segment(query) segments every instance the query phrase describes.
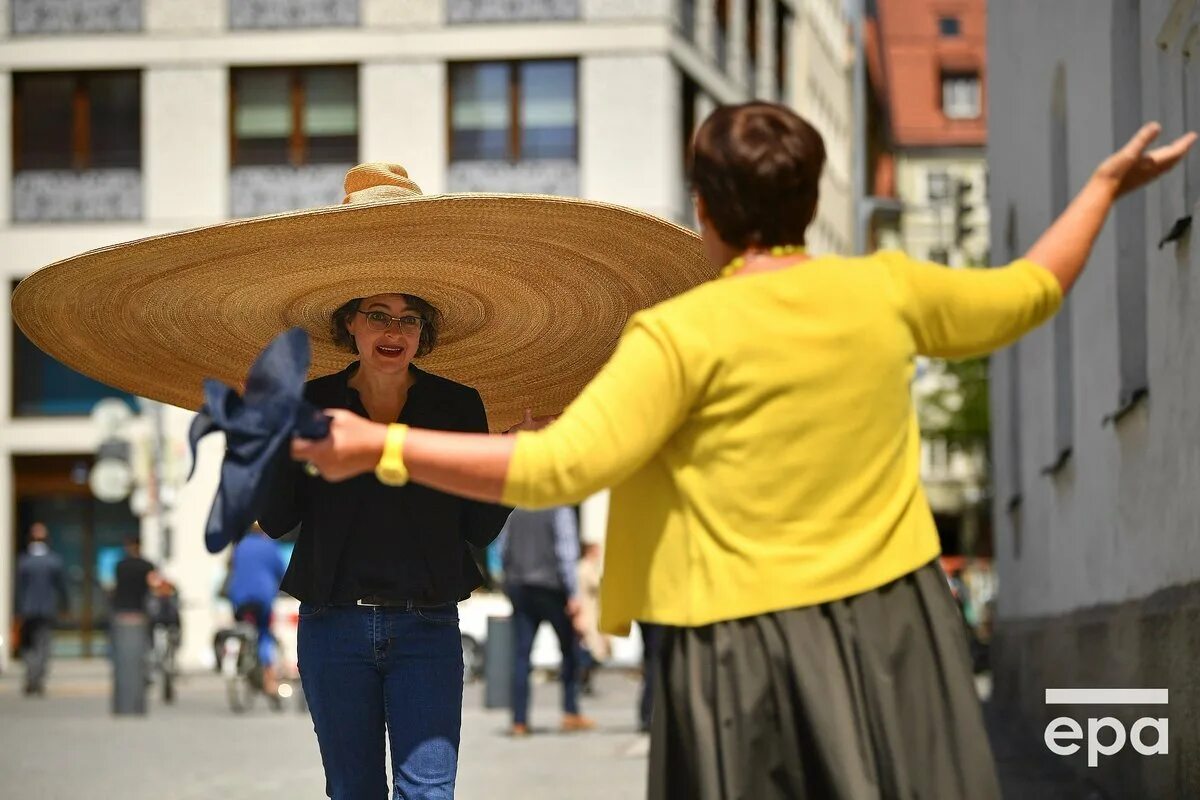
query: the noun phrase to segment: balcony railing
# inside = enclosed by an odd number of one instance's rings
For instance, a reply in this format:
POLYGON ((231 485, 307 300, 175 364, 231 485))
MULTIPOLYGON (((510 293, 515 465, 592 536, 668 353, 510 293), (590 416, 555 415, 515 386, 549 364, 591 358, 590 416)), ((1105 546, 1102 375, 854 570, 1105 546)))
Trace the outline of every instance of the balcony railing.
POLYGON ((20 223, 58 222, 91 222, 137 220, 142 218, 142 184, 140 170, 132 168, 111 168, 83 170, 22 170, 14 173, 12 183, 12 205, 13 221, 20 223))
POLYGON ((250 166, 236 167, 231 171, 230 190, 230 209, 232 217, 248 217, 337 204, 343 199, 343 183, 345 175, 352 163, 311 165, 298 167, 286 166, 250 166))
POLYGON ((360 23, 360 0, 229 0, 229 28, 234 29, 274 29, 328 27, 357 27, 360 23))
POLYGON ((446 0, 446 24, 461 24, 503 22, 523 22, 569 20, 580 19, 580 0, 446 0))
POLYGON ((500 161, 471 161, 455 162, 450 165, 447 184, 451 192, 502 192, 574 196, 579 195, 579 166, 574 159, 547 159, 512 163, 500 161))
POLYGON ((142 27, 142 0, 11 0, 11 30, 13 35, 27 35, 98 33, 141 31, 142 27))

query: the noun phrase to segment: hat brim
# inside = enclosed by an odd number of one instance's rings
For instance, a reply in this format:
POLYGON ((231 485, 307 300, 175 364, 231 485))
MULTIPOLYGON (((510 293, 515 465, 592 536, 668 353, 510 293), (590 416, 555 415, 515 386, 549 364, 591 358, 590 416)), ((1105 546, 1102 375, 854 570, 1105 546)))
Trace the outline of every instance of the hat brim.
POLYGON ((355 356, 335 346, 329 331, 332 311, 351 298, 394 291, 420 296, 441 310, 445 321, 438 347, 419 361, 422 368, 480 390, 494 431, 516 423, 527 406, 540 415, 560 412, 607 360, 629 316, 713 277, 696 233, 656 217, 619 206, 561 197, 468 194, 436 196, 332 207, 224 223, 95 250, 43 268, 19 283, 12 300, 15 322, 35 345, 78 371, 119 389, 192 410, 202 404, 202 380, 208 376, 238 386, 258 353, 278 333, 295 325, 307 329, 313 342, 312 378, 343 369, 355 356))

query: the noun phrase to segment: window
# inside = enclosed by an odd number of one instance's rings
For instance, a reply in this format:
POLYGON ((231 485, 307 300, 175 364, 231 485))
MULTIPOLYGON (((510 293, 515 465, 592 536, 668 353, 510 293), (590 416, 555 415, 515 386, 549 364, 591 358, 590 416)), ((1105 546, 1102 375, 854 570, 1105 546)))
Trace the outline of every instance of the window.
POLYGON ((578 129, 576 61, 571 60, 459 63, 450 66, 450 161, 494 160, 575 159, 577 155, 578 129))
POLYGON ((949 253, 947 248, 943 246, 934 246, 929 249, 928 254, 928 260, 935 263, 947 265, 949 261, 949 253))
POLYGON ((942 170, 932 171, 927 173, 927 194, 929 202, 934 203, 947 200, 950 195, 950 179, 948 173, 942 170))
POLYGON ((943 37, 958 37, 961 33, 961 26, 959 17, 947 16, 939 17, 938 25, 939 35, 943 37))
POLYGON ((13 76, 13 122, 15 170, 81 170, 97 168, 141 167, 141 118, 140 73, 127 72, 48 73, 19 73, 13 76))
POLYGON ((332 67, 252 68, 235 69, 232 73, 232 163, 236 166, 267 165, 294 165, 355 162, 358 157, 358 103, 357 68, 336 66, 332 67))
POLYGON ((942 105, 944 116, 953 119, 973 119, 979 117, 981 108, 980 97, 980 81, 977 73, 961 73, 957 74, 943 74, 942 79, 942 105))

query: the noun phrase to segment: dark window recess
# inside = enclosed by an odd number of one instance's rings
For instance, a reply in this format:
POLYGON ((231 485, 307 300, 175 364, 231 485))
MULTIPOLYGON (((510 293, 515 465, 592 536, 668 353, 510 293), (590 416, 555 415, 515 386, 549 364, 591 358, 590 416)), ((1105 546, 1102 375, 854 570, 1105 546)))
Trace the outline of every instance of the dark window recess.
POLYGON ((232 163, 236 166, 272 165, 294 165, 355 162, 358 157, 358 71, 353 65, 327 67, 241 68, 232 71, 232 163))
MULTIPOLYGON (((697 122, 696 108, 699 95, 699 88, 695 81, 683 74, 681 84, 682 91, 681 104, 681 134, 683 139, 681 151, 684 159, 685 172, 691 169, 691 158, 692 142, 697 122)), ((690 173, 687 174, 690 180, 690 173)))
MULTIPOLYGON (((1147 250, 1147 236, 1145 228, 1145 192, 1134 192, 1113 209, 1117 246, 1117 292, 1119 387, 1115 410, 1104 418, 1104 422, 1116 422, 1148 395, 1147 250)), ((1113 50, 1112 75, 1114 87, 1124 87, 1113 95, 1113 124, 1118 140, 1133 133, 1142 125, 1140 34, 1139 0, 1115 0, 1113 7, 1113 50)))
POLYGON ((751 93, 756 95, 757 66, 759 57, 759 7, 758 0, 746 0, 746 42, 747 64, 747 79, 751 87, 751 93))
POLYGON ((577 65, 574 60, 459 63, 450 65, 450 161, 501 160, 515 162, 527 159, 576 159, 578 147, 577 65))
MULTIPOLYGON (((1008 349, 1006 358, 1007 402, 1008 475, 1009 485, 1007 508, 1010 512, 1016 512, 1022 500, 1023 486, 1021 423, 1020 413, 1022 376, 1020 358, 1020 342, 1014 342, 1008 349)), ((1007 209, 1005 244, 1007 259, 1010 263, 1018 257, 1019 239, 1016 206, 1010 202, 1007 209)), ((1013 513, 1015 555, 1019 556, 1019 534, 1018 517, 1013 513)))
POLYGON ((788 86, 788 71, 790 67, 790 49, 788 39, 792 26, 792 12, 781 2, 776 2, 775 13, 774 45, 776 57, 776 74, 775 78, 777 95, 782 98, 788 86))
MULTIPOLYGON (((1047 474, 1056 472, 1068 461, 1073 448, 1074 402, 1072 320, 1073 298, 1067 297, 1053 323, 1055 423, 1052 460, 1045 470, 1047 474)), ((1069 198, 1067 103, 1065 67, 1060 63, 1056 71, 1053 90, 1050 137, 1051 167, 1050 171, 1051 183, 1050 190, 1052 213, 1055 218, 1065 209, 1069 198)))
POLYGON ((97 168, 138 168, 141 163, 141 116, 140 73, 133 71, 117 72, 57 73, 18 73, 13 76, 13 149, 15 170, 81 170, 97 168))
POLYGON ((959 17, 947 16, 939 17, 938 25, 939 35, 945 37, 955 37, 961 35, 961 23, 959 17))

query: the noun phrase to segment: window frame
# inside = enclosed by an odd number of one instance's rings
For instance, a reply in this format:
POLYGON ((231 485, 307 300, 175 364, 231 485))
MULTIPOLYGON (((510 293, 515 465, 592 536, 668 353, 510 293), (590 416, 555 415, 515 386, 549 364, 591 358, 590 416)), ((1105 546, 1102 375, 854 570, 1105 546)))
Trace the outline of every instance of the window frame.
POLYGON ((944 117, 951 120, 976 120, 982 116, 982 83, 979 71, 957 70, 943 70, 940 75, 941 110, 944 117), (973 105, 969 111, 965 110, 965 104, 959 104, 956 97, 952 103, 948 94, 953 86, 963 84, 973 86, 974 92, 973 105))
POLYGON ((142 125, 144 120, 142 69, 123 70, 100 69, 96 70, 45 70, 13 71, 12 76, 11 119, 11 161, 13 173, 35 169, 55 169, 81 171, 92 169, 96 156, 93 144, 92 115, 93 101, 89 78, 126 76, 133 77, 137 92, 137 123, 135 127, 137 138, 136 169, 142 169, 143 149, 142 125), (69 165, 62 167, 31 167, 24 165, 22 156, 24 109, 25 82, 29 79, 54 75, 71 77, 73 83, 71 105, 71 128, 69 165))
POLYGON ((244 167, 277 166, 304 167, 319 163, 343 163, 339 162, 314 162, 310 160, 309 136, 304 129, 304 119, 306 106, 305 79, 306 73, 317 70, 343 70, 353 75, 355 86, 355 157, 349 160, 357 162, 362 133, 361 73, 357 64, 317 64, 266 66, 230 66, 229 71, 229 161, 231 168, 244 167), (287 72, 289 81, 288 100, 290 108, 292 129, 288 140, 286 161, 280 163, 240 163, 238 157, 238 137, 236 116, 238 108, 237 77, 239 73, 282 71, 287 72))
POLYGON ((525 158, 522 149, 524 129, 521 122, 522 98, 521 65, 533 63, 568 63, 572 65, 574 76, 573 91, 574 119, 573 156, 562 158, 578 162, 580 155, 580 78, 579 59, 575 57, 557 57, 552 58, 494 59, 451 61, 447 63, 446 82, 446 150, 448 163, 497 163, 518 164, 523 161, 546 160, 541 158, 525 158), (455 69, 501 64, 507 69, 508 151, 506 158, 456 158, 454 143, 454 86, 453 73, 455 69))
POLYGON ((959 16, 951 14, 939 14, 937 22, 939 38, 958 38, 962 36, 962 21, 959 16), (953 27, 953 31, 948 31, 946 23, 952 23, 953 27))

